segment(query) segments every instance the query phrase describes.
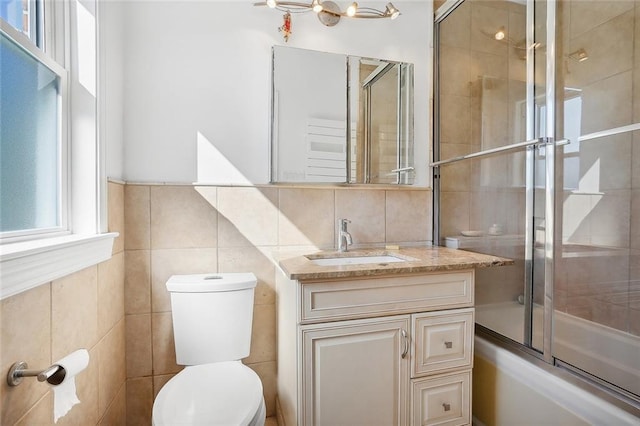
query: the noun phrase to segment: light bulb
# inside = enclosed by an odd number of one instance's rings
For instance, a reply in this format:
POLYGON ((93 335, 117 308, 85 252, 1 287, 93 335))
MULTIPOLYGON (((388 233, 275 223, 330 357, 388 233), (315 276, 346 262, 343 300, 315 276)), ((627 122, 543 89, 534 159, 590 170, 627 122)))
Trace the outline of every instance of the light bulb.
POLYGON ((266 3, 269 8, 275 8, 277 4, 276 5, 276 0, 266 0, 266 3))
POLYGON ((494 36, 495 40, 501 40, 505 39, 505 35, 506 36, 504 27, 501 27, 495 34, 494 36))
POLYGON ((323 10, 323 6, 321 5, 320 0, 313 0, 312 4, 312 8, 313 12, 318 13, 322 11, 323 10))
POLYGON ((347 16, 352 17, 356 14, 358 6, 356 2, 354 2, 347 8, 346 12, 347 16))
POLYGON ((390 16, 392 20, 397 18, 400 14, 400 12, 393 4, 389 2, 386 6, 386 10, 385 14, 388 16, 390 16))

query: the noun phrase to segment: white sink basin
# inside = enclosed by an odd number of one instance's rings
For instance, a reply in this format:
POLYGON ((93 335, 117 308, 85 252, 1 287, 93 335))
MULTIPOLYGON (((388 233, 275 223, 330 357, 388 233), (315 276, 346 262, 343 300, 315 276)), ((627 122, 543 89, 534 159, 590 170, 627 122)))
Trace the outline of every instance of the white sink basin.
POLYGON ((406 260, 398 257, 387 255, 377 255, 375 256, 350 256, 326 258, 310 258, 310 261, 317 265, 324 266, 356 265, 359 264, 379 264, 384 263, 405 262, 406 260))

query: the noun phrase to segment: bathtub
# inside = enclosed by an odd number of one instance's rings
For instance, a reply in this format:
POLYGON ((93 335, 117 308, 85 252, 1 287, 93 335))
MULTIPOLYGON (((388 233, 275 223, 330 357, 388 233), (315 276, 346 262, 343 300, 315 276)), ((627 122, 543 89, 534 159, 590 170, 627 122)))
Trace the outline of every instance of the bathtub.
MULTIPOLYGON (((474 425, 537 425, 542 424, 565 425, 640 425, 640 410, 625 411, 608 395, 594 387, 586 385, 570 373, 536 359, 532 360, 486 338, 476 336, 473 387, 474 401, 473 405, 474 425)), ((560 312, 555 315, 555 331, 554 352, 560 359, 569 360, 575 366, 586 368, 603 378, 626 380, 630 387, 640 386, 640 338, 560 312)), ((524 316, 524 307, 516 302, 500 304, 477 306, 476 320, 485 326, 514 339, 522 338, 522 323, 524 316)), ((534 310, 534 321, 542 321, 542 309, 537 306, 534 310)), ((542 334, 533 332, 534 345, 541 344, 542 334)))

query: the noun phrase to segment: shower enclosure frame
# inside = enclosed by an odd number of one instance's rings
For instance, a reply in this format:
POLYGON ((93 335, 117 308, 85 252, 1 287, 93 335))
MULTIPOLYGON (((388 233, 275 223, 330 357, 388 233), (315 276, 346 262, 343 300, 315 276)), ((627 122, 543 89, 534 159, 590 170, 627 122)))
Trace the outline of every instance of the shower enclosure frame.
MULTIPOLYGON (((563 93, 558 94, 557 78, 559 74, 557 68, 562 62, 557 59, 557 26, 559 0, 526 0, 526 140, 499 148, 493 148, 454 158, 442 159, 440 146, 441 116, 439 101, 440 69, 434 66, 434 135, 432 171, 433 183, 433 232, 434 244, 440 244, 442 240, 440 223, 441 167, 449 163, 510 151, 525 150, 525 178, 524 275, 523 279, 524 297, 524 326, 523 341, 519 343, 493 330, 477 324, 476 329, 479 333, 493 338, 518 351, 534 357, 549 365, 558 367, 576 374, 579 382, 594 384, 615 395, 615 404, 637 408, 640 404, 638 397, 587 372, 581 370, 554 356, 554 285, 556 252, 562 248, 562 242, 555 225, 562 223, 562 210, 558 206, 556 150, 571 141, 563 139, 555 140, 557 134, 563 134, 562 124, 556 106, 561 101, 563 93), (542 150, 544 157, 544 241, 542 247, 543 257, 535 259, 536 225, 534 216, 536 200, 536 161, 536 150, 542 150), (536 348, 533 344, 533 298, 534 276, 543 275, 543 301, 542 346, 536 348), (535 82, 536 55, 543 55, 546 62, 543 82, 535 82), (541 109, 536 107, 536 96, 540 100, 542 93, 536 94, 536 88, 544 88, 543 114, 544 126, 539 126, 541 109), (542 34, 536 34, 536 13, 542 11, 543 15, 542 26, 538 20, 538 29, 542 28, 542 34), (536 49, 543 40, 545 51, 536 49), (542 266, 536 264, 535 260, 542 260, 542 266)), ((434 19, 434 64, 440 63, 440 23, 466 0, 447 0, 436 12, 434 19)), ((625 127, 637 130, 635 125, 625 127)))
MULTIPOLYGON (((554 191, 555 163, 555 148, 569 142, 565 140, 556 142, 553 137, 555 133, 555 8, 556 0, 548 0, 546 12, 546 44, 545 103, 545 126, 541 133, 536 124, 534 65, 535 48, 526 48, 526 140, 502 147, 487 149, 464 156, 441 160, 439 143, 434 143, 432 168, 433 172, 433 183, 434 211, 433 218, 434 242, 440 243, 440 167, 449 163, 487 156, 511 151, 526 150, 525 191, 525 273, 523 278, 525 315, 524 328, 524 346, 520 349, 549 363, 554 363, 551 347, 552 343, 554 246, 554 217, 555 195, 554 191), (534 244, 535 228, 534 219, 535 197, 535 150, 543 150, 545 155, 545 217, 544 268, 543 273, 545 278, 544 295, 543 346, 540 351, 532 346, 533 326, 533 288, 534 266, 534 244)), ((450 0, 439 9, 434 18, 434 62, 439 63, 439 24, 465 0, 450 0)), ((535 46, 535 0, 526 0, 526 46, 535 46)), ((434 140, 439 140, 440 109, 436 97, 434 108, 434 140)), ((506 342, 511 340, 481 325, 476 325, 484 332, 506 342)), ((440 80, 438 67, 434 71, 434 86, 437 90, 440 80)))

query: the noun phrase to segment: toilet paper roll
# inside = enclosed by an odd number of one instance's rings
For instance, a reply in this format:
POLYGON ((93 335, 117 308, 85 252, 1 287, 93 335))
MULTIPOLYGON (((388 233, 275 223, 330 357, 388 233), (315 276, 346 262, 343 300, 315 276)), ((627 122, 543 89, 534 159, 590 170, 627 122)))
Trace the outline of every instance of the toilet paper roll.
POLYGON ((52 376, 48 381, 52 386, 54 397, 54 424, 62 417, 76 404, 80 402, 77 396, 76 391, 75 376, 86 368, 89 362, 89 352, 85 349, 79 349, 52 364, 61 367, 64 371, 59 371, 52 376))

